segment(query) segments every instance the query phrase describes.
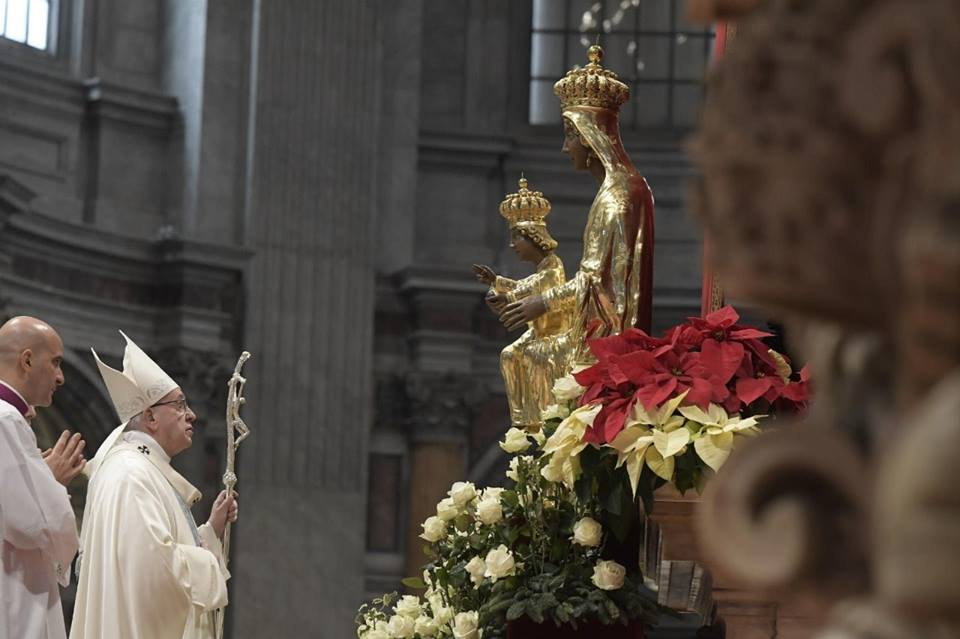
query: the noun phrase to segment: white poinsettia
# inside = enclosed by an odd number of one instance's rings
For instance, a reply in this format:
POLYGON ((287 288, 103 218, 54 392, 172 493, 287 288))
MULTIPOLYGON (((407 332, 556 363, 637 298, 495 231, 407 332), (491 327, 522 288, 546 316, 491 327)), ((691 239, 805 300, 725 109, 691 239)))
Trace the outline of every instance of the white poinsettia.
POLYGON ((706 411, 696 406, 686 406, 679 409, 684 417, 700 426, 700 432, 695 436, 694 447, 699 457, 715 471, 719 470, 729 456, 739 438, 756 435, 760 432, 756 422, 765 415, 743 418, 738 413, 728 414, 722 406, 711 403, 706 411))
POLYGON ((560 423, 555 431, 542 445, 543 457, 549 457, 548 463, 549 469, 545 468, 544 477, 551 481, 559 480, 571 488, 580 474, 580 465, 577 457, 588 444, 583 441, 586 430, 592 425, 595 418, 602 408, 601 404, 593 404, 577 408, 560 423))
POLYGON ((625 423, 624 429, 607 445, 618 451, 617 467, 626 464, 633 492, 635 496, 644 463, 656 474, 669 482, 672 478, 675 466, 674 456, 681 452, 690 441, 690 431, 684 427, 685 418, 675 412, 687 393, 684 393, 664 403, 657 410, 647 411, 639 401, 635 403, 625 423))

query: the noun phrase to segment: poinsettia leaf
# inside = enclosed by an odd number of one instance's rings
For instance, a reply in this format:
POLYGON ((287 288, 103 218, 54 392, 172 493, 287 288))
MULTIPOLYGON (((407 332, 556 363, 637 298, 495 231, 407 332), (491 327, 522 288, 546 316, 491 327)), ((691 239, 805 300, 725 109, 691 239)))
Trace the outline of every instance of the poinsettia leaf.
POLYGON ((612 358, 611 363, 615 363, 617 370, 623 375, 625 379, 636 385, 643 383, 646 378, 652 374, 667 372, 654 355, 647 351, 641 350, 632 352, 612 358))
POLYGON ((704 320, 710 325, 717 328, 726 328, 736 323, 740 317, 732 306, 728 305, 705 316, 704 320))
POLYGON ((806 402, 809 398, 809 390, 806 382, 791 382, 782 389, 781 395, 786 398, 795 402, 806 402))
POLYGON ((762 378, 744 379, 738 380, 736 384, 736 392, 742 402, 748 405, 765 394, 771 384, 771 377, 760 377, 762 378))
POLYGON ((740 367, 744 356, 744 347, 740 343, 727 341, 719 342, 713 339, 706 339, 701 346, 701 354, 700 361, 709 373, 717 377, 722 384, 726 384, 733 376, 740 367))
POLYGON ((763 331, 753 328, 743 328, 733 327, 734 329, 729 332, 729 338, 735 340, 760 339, 773 336, 772 333, 763 331))
POLYGON ((639 388, 635 394, 637 398, 644 406, 648 411, 652 411, 671 396, 676 389, 678 384, 677 378, 672 375, 667 374, 659 376, 656 380, 639 388))
POLYGON ((675 463, 673 457, 664 458, 655 447, 649 447, 645 454, 645 460, 649 468, 658 476, 667 481, 672 480, 675 463))
POLYGON ((682 449, 689 442, 690 436, 689 430, 682 428, 668 433, 658 430, 653 430, 653 443, 657 450, 663 458, 672 457, 682 449))
POLYGON ((630 398, 626 398, 617 400, 608 405, 608 413, 603 425, 604 442, 612 441, 623 429, 627 414, 627 410, 630 402, 630 398))
POLYGON ((724 435, 710 435, 706 437, 702 437, 693 443, 693 446, 705 464, 714 470, 720 470, 720 468, 730 455, 730 449, 718 446, 716 440, 722 439, 724 435))
POLYGON ((579 385, 586 387, 598 383, 602 382, 604 374, 605 367, 598 363, 573 374, 573 376, 579 385))

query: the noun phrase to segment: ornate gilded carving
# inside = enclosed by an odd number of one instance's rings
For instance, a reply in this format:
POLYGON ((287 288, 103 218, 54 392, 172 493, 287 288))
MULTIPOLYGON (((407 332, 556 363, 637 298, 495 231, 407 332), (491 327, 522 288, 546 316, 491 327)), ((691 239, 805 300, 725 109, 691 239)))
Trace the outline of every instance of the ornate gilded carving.
POLYGON ((701 127, 691 148, 704 176, 697 186, 697 208, 709 235, 724 285, 733 296, 757 302, 788 320, 788 334, 798 335, 794 348, 809 359, 819 396, 806 425, 786 426, 739 450, 712 484, 701 518, 703 549, 714 565, 759 587, 812 588, 828 598, 850 597, 836 608, 822 639, 940 638, 960 636, 960 544, 960 495, 953 480, 960 451, 960 160, 960 37, 960 5, 950 0, 859 0, 846 2, 769 0, 738 19, 737 46, 729 49, 710 74, 701 127))

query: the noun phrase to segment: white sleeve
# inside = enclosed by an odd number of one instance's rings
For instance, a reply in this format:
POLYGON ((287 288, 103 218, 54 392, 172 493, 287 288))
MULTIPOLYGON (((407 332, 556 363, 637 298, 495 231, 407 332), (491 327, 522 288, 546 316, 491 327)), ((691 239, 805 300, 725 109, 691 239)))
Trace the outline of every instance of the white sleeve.
POLYGON ((61 583, 69 578, 69 567, 78 547, 76 521, 66 489, 57 482, 36 448, 24 449, 22 438, 13 430, 22 426, 0 418, 0 529, 4 541, 19 549, 40 549, 57 568, 61 583))

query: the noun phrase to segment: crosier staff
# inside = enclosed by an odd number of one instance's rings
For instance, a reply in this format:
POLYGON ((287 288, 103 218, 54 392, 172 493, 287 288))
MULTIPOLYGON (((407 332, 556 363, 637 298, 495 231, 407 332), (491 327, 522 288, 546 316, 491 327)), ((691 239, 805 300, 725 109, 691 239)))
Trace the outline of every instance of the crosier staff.
MULTIPOLYGON (((243 351, 228 382, 228 395, 226 407, 227 459, 225 472, 222 479, 223 485, 228 494, 231 494, 238 480, 235 471, 236 451, 240 444, 250 433, 249 429, 240 416, 240 408, 245 402, 243 391, 246 380, 240 373, 243 366, 250 356, 249 352, 243 351)), ((231 523, 228 519, 225 526, 222 545, 225 566, 229 564, 229 556, 231 523)), ((216 612, 216 639, 222 639, 225 614, 225 607, 216 612)))

